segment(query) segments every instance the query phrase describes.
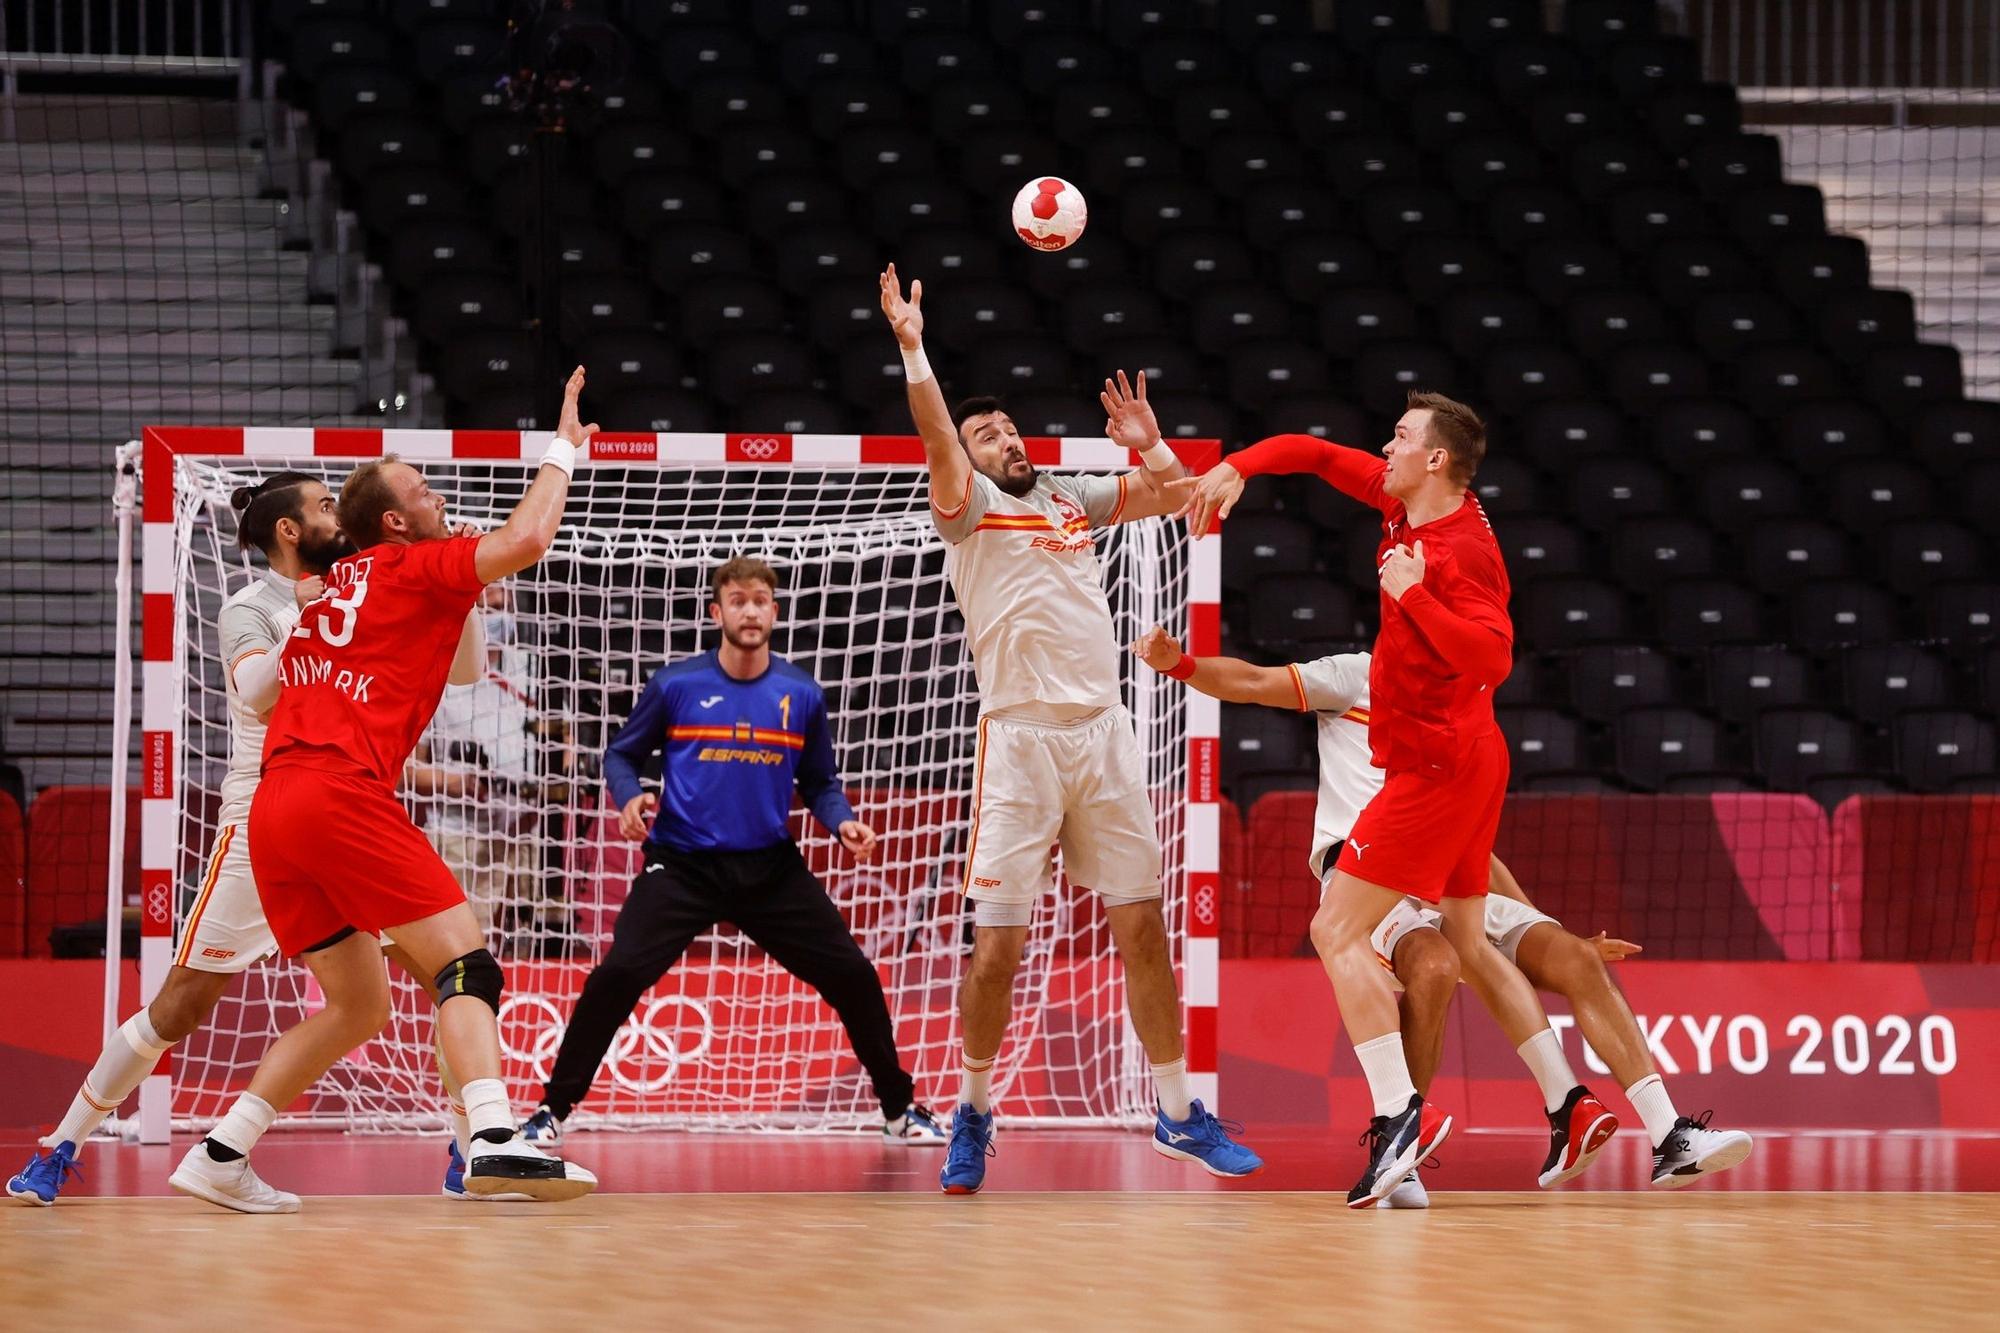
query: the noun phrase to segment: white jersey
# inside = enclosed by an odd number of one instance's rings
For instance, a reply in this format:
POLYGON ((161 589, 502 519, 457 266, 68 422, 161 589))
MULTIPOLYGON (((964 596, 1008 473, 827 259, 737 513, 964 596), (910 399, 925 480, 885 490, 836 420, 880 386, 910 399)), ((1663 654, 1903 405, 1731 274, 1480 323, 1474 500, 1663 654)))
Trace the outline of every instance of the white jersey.
POLYGON ((520 822, 525 807, 508 790, 532 779, 529 729, 534 718, 523 685, 489 669, 477 683, 447 686, 440 700, 429 735, 433 763, 441 767, 462 769, 501 783, 486 800, 441 799, 434 802, 428 826, 445 833, 479 835, 512 832, 520 822))
POLYGON ((1302 711, 1316 712, 1319 779, 1310 861, 1314 877, 1321 877, 1329 849, 1347 837, 1362 810, 1381 788, 1385 774, 1372 763, 1369 739, 1369 653, 1335 654, 1290 666, 1302 711))
POLYGON ((1009 496, 977 470, 971 472, 966 494, 953 509, 932 508, 933 522, 950 547, 946 566, 965 621, 984 714, 1037 705, 1059 711, 1108 709, 1121 703, 1118 644, 1090 529, 1114 523, 1125 504, 1127 483, 1123 476, 1056 476, 1043 472, 1026 496, 1009 496))
POLYGON ((239 695, 234 678, 237 664, 259 653, 279 651, 300 619, 294 581, 265 570, 251 583, 226 599, 218 616, 218 634, 225 673, 226 696, 231 723, 231 750, 221 789, 220 824, 246 825, 250 804, 259 780, 266 729, 265 719, 252 711, 239 695))

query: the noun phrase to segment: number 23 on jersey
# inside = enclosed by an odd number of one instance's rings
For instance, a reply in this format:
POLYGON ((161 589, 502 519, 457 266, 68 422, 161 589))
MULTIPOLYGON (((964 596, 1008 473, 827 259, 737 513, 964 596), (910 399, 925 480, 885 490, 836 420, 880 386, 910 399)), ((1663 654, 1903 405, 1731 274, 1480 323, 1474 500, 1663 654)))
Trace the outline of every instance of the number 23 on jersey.
POLYGON ((329 588, 315 601, 306 607, 291 637, 308 639, 317 637, 330 647, 343 647, 353 639, 359 609, 367 597, 372 560, 360 556, 351 565, 352 585, 344 589, 329 588))

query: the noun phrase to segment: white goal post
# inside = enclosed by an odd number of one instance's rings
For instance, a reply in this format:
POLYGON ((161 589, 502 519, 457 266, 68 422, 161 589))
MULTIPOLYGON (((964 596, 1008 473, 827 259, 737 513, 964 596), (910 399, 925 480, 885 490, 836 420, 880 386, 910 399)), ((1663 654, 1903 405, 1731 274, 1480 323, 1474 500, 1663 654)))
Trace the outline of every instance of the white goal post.
MULTIPOLYGON (((501 1024, 511 1093, 531 1105, 589 965, 601 955, 636 863, 636 847, 619 838, 597 763, 650 672, 715 643, 706 615, 708 574, 730 554, 761 555, 780 571, 783 615, 772 643, 825 687, 842 776, 860 814, 882 834, 877 862, 856 867, 796 811, 801 846, 877 967, 920 1099, 950 1100, 957 1072, 955 988, 968 949, 960 885, 978 699, 939 540, 928 519, 921 443, 911 437, 604 433, 579 466, 558 544, 541 564, 490 590, 491 684, 448 702, 417 751, 424 765, 462 774, 451 795, 407 786, 405 798, 480 910, 509 978, 501 1024)), ((141 995, 157 993, 210 848, 229 733, 214 626, 221 600, 255 574, 236 546, 230 489, 282 469, 339 479, 358 461, 392 452, 422 468, 458 519, 497 525, 525 488, 546 433, 157 426, 143 436, 141 518, 141 995)), ((837 1130, 868 1124, 874 1100, 831 1010, 727 926, 703 936, 625 1025, 575 1123, 612 1127, 837 1130)), ((1060 882, 1038 912, 995 1095, 1012 1124, 1140 1123, 1151 1116, 1152 1090, 1099 907, 1060 882)), ((1166 913, 1182 982, 1195 1093, 1215 1105, 1218 962, 1218 705, 1122 655, 1124 691, 1145 753, 1167 868, 1166 913)), ((304 968, 272 959, 242 975, 211 1019, 140 1091, 142 1140, 211 1122, 245 1083, 268 1041, 319 1001, 304 968)), ((1117 629, 1126 642, 1160 621, 1205 655, 1219 649, 1219 541, 1190 542, 1178 524, 1154 518, 1103 530, 1098 543, 1117 629)), ((390 1027, 324 1078, 280 1123, 407 1131, 444 1123, 429 1054, 430 1012, 416 987, 399 978, 390 1027)), ((1045 469, 1110 471, 1137 465, 1132 453, 1101 439, 1031 439, 1030 456, 1045 469)), ((1215 441, 1172 442, 1196 469, 1219 456, 1215 441)))

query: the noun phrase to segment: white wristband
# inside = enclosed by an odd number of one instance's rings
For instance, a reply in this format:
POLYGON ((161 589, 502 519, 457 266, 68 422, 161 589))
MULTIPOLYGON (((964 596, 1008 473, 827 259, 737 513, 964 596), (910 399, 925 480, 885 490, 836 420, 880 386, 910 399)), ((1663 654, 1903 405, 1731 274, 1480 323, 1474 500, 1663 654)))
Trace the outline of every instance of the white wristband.
POLYGON ((558 467, 568 476, 573 476, 578 451, 576 446, 560 435, 554 435, 540 461, 541 465, 558 467))
POLYGON ((901 354, 905 369, 907 381, 912 384, 919 383, 931 378, 933 372, 922 345, 914 349, 901 349, 901 354))
POLYGON ((1162 440, 1156 440, 1154 444, 1140 453, 1141 458, 1147 470, 1156 472, 1166 470, 1176 465, 1179 460, 1169 446, 1162 440))

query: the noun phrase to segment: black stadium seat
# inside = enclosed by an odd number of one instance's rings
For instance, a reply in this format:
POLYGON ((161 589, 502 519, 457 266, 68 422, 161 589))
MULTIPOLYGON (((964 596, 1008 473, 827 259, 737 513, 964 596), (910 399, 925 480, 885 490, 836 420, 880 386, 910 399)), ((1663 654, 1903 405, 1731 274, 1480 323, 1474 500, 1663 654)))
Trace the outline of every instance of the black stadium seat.
POLYGON ((1725 721, 1746 725, 1767 709, 1800 707, 1813 701, 1811 661, 1801 652, 1779 645, 1724 645, 1709 651, 1705 672, 1709 706, 1725 721))
POLYGON ((1721 727, 1704 713, 1675 706, 1633 709, 1619 716, 1613 728, 1617 772, 1640 791, 1659 791, 1671 776, 1712 772, 1724 767, 1724 739, 1721 727))

